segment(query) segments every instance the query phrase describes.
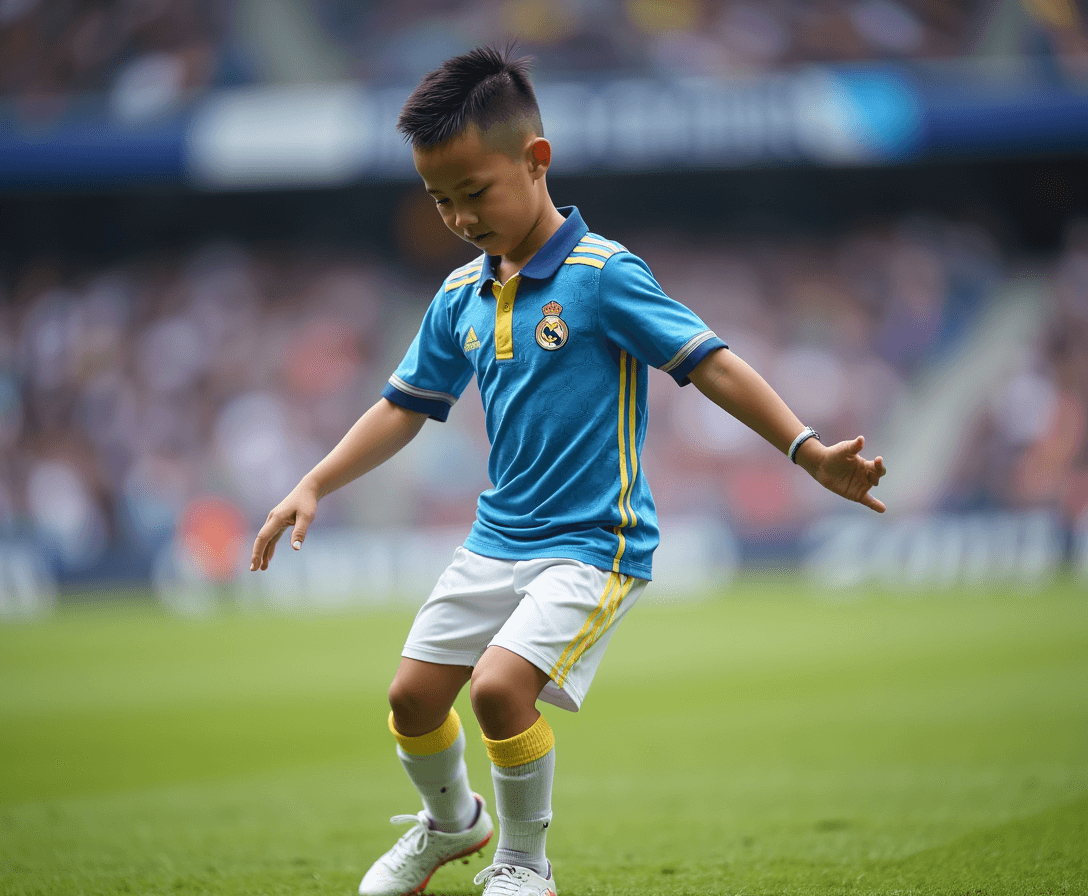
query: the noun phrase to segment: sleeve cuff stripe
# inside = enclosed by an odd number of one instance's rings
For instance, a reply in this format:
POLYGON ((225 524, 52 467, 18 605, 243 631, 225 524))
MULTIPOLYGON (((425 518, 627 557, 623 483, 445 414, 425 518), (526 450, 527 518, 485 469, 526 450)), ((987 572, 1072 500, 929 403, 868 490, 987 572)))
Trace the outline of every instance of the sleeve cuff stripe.
POLYGON ((395 374, 390 377, 388 382, 392 387, 405 394, 420 399, 432 401, 439 401, 448 404, 451 408, 456 402, 458 398, 448 393, 423 389, 410 385, 395 374))
POLYGON ((664 372, 670 372, 682 364, 690 355, 693 351, 708 340, 717 338, 715 333, 710 330, 706 330, 693 337, 664 365, 660 369, 664 372))

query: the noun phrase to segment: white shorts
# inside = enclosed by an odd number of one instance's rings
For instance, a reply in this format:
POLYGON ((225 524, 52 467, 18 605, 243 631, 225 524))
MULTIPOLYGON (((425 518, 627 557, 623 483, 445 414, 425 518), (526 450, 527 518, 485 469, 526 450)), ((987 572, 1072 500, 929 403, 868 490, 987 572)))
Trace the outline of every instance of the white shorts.
POLYGON ((573 559, 551 558, 517 561, 488 558, 459 547, 414 621, 401 655, 408 658, 446 665, 474 666, 489 646, 500 646, 517 654, 550 676, 539 699, 570 711, 578 711, 616 626, 645 589, 648 580, 605 571, 573 559))

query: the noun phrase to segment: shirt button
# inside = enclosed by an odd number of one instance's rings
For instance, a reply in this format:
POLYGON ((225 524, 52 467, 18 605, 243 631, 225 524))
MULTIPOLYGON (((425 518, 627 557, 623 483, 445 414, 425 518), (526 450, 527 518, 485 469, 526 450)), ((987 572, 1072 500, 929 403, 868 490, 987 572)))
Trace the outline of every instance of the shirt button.
POLYGON ((503 311, 509 311, 510 309, 510 305, 505 303, 502 307, 503 311))

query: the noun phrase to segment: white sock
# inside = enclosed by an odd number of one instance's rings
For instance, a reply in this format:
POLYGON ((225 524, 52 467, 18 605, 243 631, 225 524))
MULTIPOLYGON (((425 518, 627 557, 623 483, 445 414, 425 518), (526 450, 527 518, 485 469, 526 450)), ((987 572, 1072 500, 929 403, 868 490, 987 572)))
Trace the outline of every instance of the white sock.
POLYGON ((554 748, 540 758, 525 764, 511 767, 491 766, 500 831, 493 864, 506 863, 529 868, 544 878, 548 876, 550 868, 545 852, 547 832, 552 819, 551 796, 555 764, 554 748))
POLYGON ((412 747, 424 738, 409 738, 398 735, 397 752, 403 767, 422 798, 424 808, 435 830, 449 833, 466 830, 475 822, 480 807, 469 785, 467 768, 463 758, 465 746, 465 736, 455 713, 444 725, 456 724, 456 734, 449 746, 436 752, 427 754, 411 753, 403 747, 406 742, 412 747))

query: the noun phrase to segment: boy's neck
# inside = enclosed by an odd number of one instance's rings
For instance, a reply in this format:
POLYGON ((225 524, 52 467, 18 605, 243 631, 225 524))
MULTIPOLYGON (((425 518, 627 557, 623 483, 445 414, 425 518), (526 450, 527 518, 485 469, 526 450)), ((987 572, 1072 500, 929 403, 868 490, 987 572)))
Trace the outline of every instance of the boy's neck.
POLYGON ((501 256, 495 272, 500 283, 504 283, 512 276, 521 270, 562 226, 567 221, 551 201, 549 196, 541 213, 523 242, 511 252, 501 256))

